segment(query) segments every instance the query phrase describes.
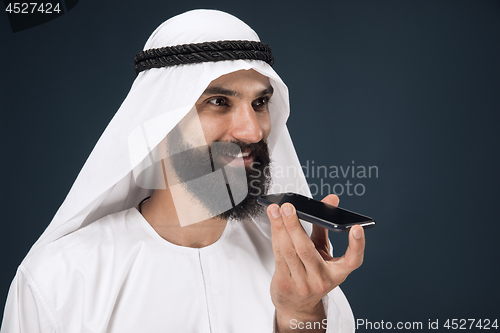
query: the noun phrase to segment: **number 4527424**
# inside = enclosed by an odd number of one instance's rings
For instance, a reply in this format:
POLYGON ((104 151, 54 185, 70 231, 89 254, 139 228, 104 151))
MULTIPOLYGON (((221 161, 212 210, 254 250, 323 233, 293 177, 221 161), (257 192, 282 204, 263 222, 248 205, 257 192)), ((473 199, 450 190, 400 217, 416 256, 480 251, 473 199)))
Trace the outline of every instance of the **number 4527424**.
POLYGON ((45 3, 38 3, 32 2, 34 3, 9 3, 6 8, 6 12, 13 14, 35 14, 39 13, 46 14, 59 13, 61 12, 60 5, 58 2, 54 4, 49 2, 45 3))
POLYGON ((474 319, 447 319, 443 326, 448 329, 473 329, 471 328, 480 329, 498 329, 498 324, 496 318, 493 322, 489 319, 478 320, 474 319))

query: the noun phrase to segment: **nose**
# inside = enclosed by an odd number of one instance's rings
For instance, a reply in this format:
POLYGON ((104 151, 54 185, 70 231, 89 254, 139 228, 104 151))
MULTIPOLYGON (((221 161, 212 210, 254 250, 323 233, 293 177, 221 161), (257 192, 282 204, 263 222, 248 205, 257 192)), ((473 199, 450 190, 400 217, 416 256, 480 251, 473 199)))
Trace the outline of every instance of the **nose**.
POLYGON ((245 105, 239 107, 239 111, 234 114, 232 121, 233 121, 231 133, 232 137, 243 142, 248 143, 256 143, 262 140, 264 135, 264 131, 257 115, 251 104, 245 105))

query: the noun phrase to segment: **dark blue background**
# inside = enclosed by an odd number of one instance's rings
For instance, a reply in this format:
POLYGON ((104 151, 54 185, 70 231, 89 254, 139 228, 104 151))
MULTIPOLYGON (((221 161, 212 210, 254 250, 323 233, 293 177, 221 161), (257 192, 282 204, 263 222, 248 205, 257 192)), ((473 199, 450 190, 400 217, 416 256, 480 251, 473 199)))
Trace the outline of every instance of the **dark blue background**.
MULTIPOLYGON (((439 319, 441 324, 448 318, 500 319, 498 220, 499 185, 500 55, 500 2, 479 0, 375 1, 246 1, 186 1, 186 5, 167 1, 108 2, 84 0, 69 12, 45 24, 12 34, 5 13, 0 13, 0 84, 1 131, 0 304, 2 308, 17 267, 56 212, 97 140, 127 94, 134 79, 133 58, 142 48, 150 33, 164 20, 189 9, 202 8, 221 9, 239 17, 257 31, 261 39, 272 47, 276 62, 274 66, 290 89, 291 115, 288 124, 300 161, 329 166, 378 166, 378 178, 364 179, 351 178, 325 179, 331 183, 363 183, 366 189, 364 196, 341 195, 341 206, 372 216, 378 221, 377 227, 367 231, 365 263, 341 285, 351 304, 355 317, 372 321, 421 321, 427 326, 428 319, 439 319)), ((338 254, 346 247, 345 235, 331 235, 338 254)))

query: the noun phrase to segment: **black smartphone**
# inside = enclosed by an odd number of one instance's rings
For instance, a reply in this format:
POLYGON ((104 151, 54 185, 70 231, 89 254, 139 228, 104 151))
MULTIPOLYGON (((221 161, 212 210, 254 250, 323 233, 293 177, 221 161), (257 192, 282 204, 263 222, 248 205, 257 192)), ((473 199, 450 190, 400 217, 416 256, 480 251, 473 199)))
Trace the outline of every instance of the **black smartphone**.
POLYGON ((284 203, 290 203, 294 205, 299 219, 315 224, 335 232, 343 232, 348 231, 353 225, 360 225, 365 228, 370 228, 375 226, 375 222, 372 218, 337 207, 325 203, 294 193, 279 193, 281 194, 265 195, 258 197, 258 203, 266 207, 274 202, 280 206, 284 203))

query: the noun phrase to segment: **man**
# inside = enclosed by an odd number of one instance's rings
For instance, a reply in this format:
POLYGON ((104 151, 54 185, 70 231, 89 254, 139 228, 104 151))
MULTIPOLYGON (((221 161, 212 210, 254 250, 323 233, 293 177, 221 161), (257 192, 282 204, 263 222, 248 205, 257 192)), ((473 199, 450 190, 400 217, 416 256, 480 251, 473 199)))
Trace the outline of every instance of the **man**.
MULTIPOLYGON (((62 206, 47 229, 30 251, 19 268, 10 290, 1 332, 269 332, 274 329, 280 332, 353 332, 354 321, 348 303, 338 286, 363 260, 364 236, 362 227, 351 228, 347 253, 339 259, 330 256, 327 232, 323 229, 300 224, 291 205, 271 205, 265 215, 256 203, 257 195, 282 189, 310 195, 285 124, 288 113, 288 95, 286 87, 270 66, 273 58, 253 30, 233 16, 218 11, 198 10, 185 13, 166 21, 153 33, 136 60, 137 77, 128 96, 98 142, 62 206), (278 175, 276 171, 283 167, 296 172, 278 175)), ((337 196, 328 196, 324 201, 337 205, 337 196)))

